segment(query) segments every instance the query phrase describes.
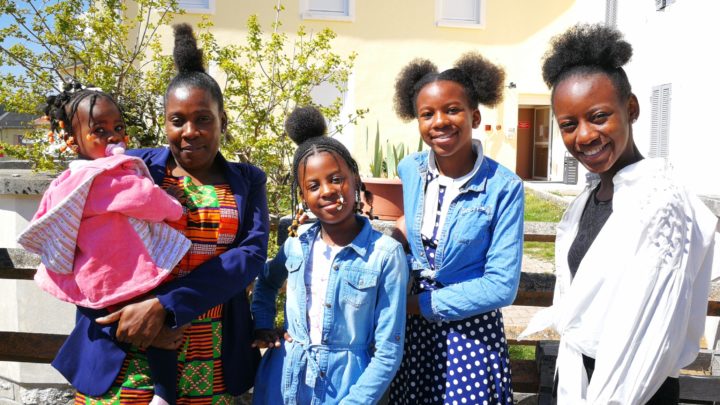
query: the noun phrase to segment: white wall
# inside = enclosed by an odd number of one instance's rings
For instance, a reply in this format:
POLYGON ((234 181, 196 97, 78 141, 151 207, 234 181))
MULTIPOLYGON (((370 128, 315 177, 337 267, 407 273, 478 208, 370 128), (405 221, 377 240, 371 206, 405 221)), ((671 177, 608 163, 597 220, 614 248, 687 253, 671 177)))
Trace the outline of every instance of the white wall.
POLYGON ((617 24, 633 47, 634 55, 627 69, 630 81, 640 102, 641 114, 634 128, 636 142, 642 153, 648 156, 650 141, 650 98, 652 87, 666 83, 672 83, 672 97, 670 106, 669 157, 679 174, 690 188, 701 194, 720 195, 720 182, 716 177, 720 167, 718 148, 720 144, 720 125, 717 121, 719 111, 714 102, 720 92, 720 59, 716 56, 720 27, 716 20, 720 14, 720 2, 713 0, 677 0, 661 11, 656 11, 653 1, 620 0, 618 6, 617 24))

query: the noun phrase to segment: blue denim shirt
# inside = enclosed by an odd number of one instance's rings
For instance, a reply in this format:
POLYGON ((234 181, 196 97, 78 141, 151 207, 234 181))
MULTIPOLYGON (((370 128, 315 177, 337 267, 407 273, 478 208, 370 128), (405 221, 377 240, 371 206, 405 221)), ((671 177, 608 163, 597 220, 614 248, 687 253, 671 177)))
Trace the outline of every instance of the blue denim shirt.
POLYGON ((435 254, 435 270, 431 270, 424 252, 420 234, 425 200, 425 181, 428 169, 428 151, 412 154, 401 161, 398 171, 403 184, 404 209, 408 241, 412 251, 411 266, 413 271, 440 282, 444 288, 420 294, 419 303, 422 315, 429 320, 459 320, 512 304, 518 288, 521 267, 523 234, 524 196, 522 181, 513 173, 488 157, 484 157, 479 169, 469 182, 461 188, 460 194, 451 203, 435 254))
POLYGON ((294 341, 284 343, 282 348, 268 350, 263 358, 257 378, 254 393, 254 404, 301 403, 324 404, 332 403, 353 404, 373 404, 380 399, 398 369, 403 353, 407 282, 409 273, 403 249, 397 241, 374 230, 367 219, 358 216, 357 220, 363 223, 362 230, 351 243, 338 252, 331 266, 323 317, 322 344, 310 345, 307 317, 307 304, 304 272, 310 261, 311 246, 320 228, 319 222, 314 224, 297 238, 289 238, 275 258, 268 264, 256 282, 252 306, 257 329, 274 328, 275 304, 278 291, 287 279, 287 298, 285 310, 285 326, 294 341))

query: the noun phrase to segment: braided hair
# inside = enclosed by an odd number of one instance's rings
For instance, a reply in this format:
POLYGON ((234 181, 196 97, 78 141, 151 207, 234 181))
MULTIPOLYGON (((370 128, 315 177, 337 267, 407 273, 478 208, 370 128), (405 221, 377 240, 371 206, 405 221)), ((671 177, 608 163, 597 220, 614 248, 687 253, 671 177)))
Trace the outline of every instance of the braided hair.
POLYGON ((621 101, 627 101, 632 93, 628 78, 622 66, 626 64, 632 56, 632 46, 623 39, 622 33, 615 29, 599 24, 577 24, 564 33, 553 38, 550 48, 544 56, 542 68, 543 79, 550 89, 554 90, 561 81, 573 75, 587 75, 597 73, 602 73, 608 76, 615 88, 621 101))
POLYGON ((54 143, 56 135, 59 140, 66 142, 61 151, 68 147, 77 153, 77 141, 72 126, 79 107, 82 102, 88 99, 90 103, 88 113, 88 126, 91 125, 93 117, 93 110, 97 100, 102 98, 110 101, 116 106, 122 115, 123 110, 114 98, 109 94, 97 89, 84 87, 81 83, 74 81, 75 82, 65 84, 62 92, 56 95, 47 96, 44 112, 50 123, 50 141, 54 143))
POLYGON ((356 186, 355 190, 356 204, 360 202, 360 193, 363 189, 357 164, 346 147, 336 139, 326 136, 327 127, 322 113, 316 107, 309 106, 295 108, 289 115, 285 122, 285 130, 289 136, 298 146, 293 158, 292 169, 293 180, 291 187, 293 214, 295 216, 298 202, 299 176, 300 170, 304 170, 308 158, 323 152, 330 153, 337 162, 338 157, 346 163, 355 178, 356 186))
POLYGON ((471 52, 465 54, 458 59, 453 68, 440 72, 432 62, 424 59, 415 59, 405 66, 396 79, 394 101, 395 111, 400 118, 407 121, 417 118, 416 101, 420 90, 429 83, 446 80, 456 82, 464 88, 470 107, 476 107, 480 104, 492 107, 502 101, 505 73, 503 69, 484 58, 479 53, 471 52))
POLYGON ((198 48, 197 41, 194 35, 192 27, 186 23, 173 25, 175 41, 174 39, 173 57, 177 73, 170 82, 166 91, 164 98, 165 105, 170 93, 177 88, 182 87, 192 87, 207 90, 213 100, 217 102, 220 111, 224 110, 223 94, 221 89, 216 80, 207 73, 204 64, 204 55, 202 49, 198 48))

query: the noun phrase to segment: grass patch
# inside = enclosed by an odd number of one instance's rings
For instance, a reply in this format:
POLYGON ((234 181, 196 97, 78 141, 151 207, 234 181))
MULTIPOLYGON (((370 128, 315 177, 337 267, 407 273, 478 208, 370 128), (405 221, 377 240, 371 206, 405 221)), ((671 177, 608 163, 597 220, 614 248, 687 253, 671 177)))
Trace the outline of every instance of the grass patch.
POLYGON ((509 350, 510 360, 535 360, 536 346, 513 345, 509 345, 509 350))
MULTIPOLYGON (((540 198, 533 193, 525 191, 525 221, 542 222, 559 222, 564 211, 564 207, 550 201, 540 198)), ((533 258, 550 262, 554 262, 555 247, 555 243, 543 242, 524 242, 524 253, 533 258)))
POLYGON ((524 254, 525 254, 536 259, 543 260, 549 262, 554 262, 555 246, 555 242, 524 242, 523 249, 524 254))
POLYGON ((525 215, 524 217, 525 221, 542 222, 559 222, 564 211, 564 207, 550 201, 537 197, 534 193, 526 191, 525 194, 525 215))

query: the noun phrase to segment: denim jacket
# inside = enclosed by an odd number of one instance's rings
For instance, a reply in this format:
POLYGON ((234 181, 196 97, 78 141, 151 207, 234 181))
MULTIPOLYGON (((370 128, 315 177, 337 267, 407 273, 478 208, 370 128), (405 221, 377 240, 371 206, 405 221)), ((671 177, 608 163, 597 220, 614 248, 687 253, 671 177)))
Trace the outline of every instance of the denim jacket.
POLYGON ((369 404, 378 402, 399 367, 403 351, 408 271, 405 256, 401 246, 397 241, 374 230, 367 218, 357 217, 363 224, 362 230, 350 244, 337 253, 330 270, 323 320, 322 344, 317 345, 309 344, 306 291, 304 277, 305 269, 309 262, 311 246, 320 228, 319 222, 314 224, 297 238, 289 238, 275 258, 268 263, 256 282, 252 306, 257 330, 274 328, 276 293, 287 279, 287 297, 285 309, 285 326, 294 341, 284 343, 282 348, 268 350, 262 361, 254 389, 254 404, 297 403, 327 404, 331 403, 354 404, 369 404))
POLYGON ((440 282, 444 288, 420 294, 419 301, 421 313, 427 319, 433 321, 444 320, 448 321, 459 320, 511 304, 514 300, 519 283, 522 256, 524 197, 522 181, 513 173, 490 158, 484 157, 476 174, 461 189, 460 193, 451 203, 435 254, 435 270, 431 270, 424 252, 420 232, 422 223, 425 192, 425 181, 428 169, 428 151, 412 154, 401 161, 398 171, 403 184, 404 209, 408 241, 412 251, 411 268, 414 273, 440 282))

